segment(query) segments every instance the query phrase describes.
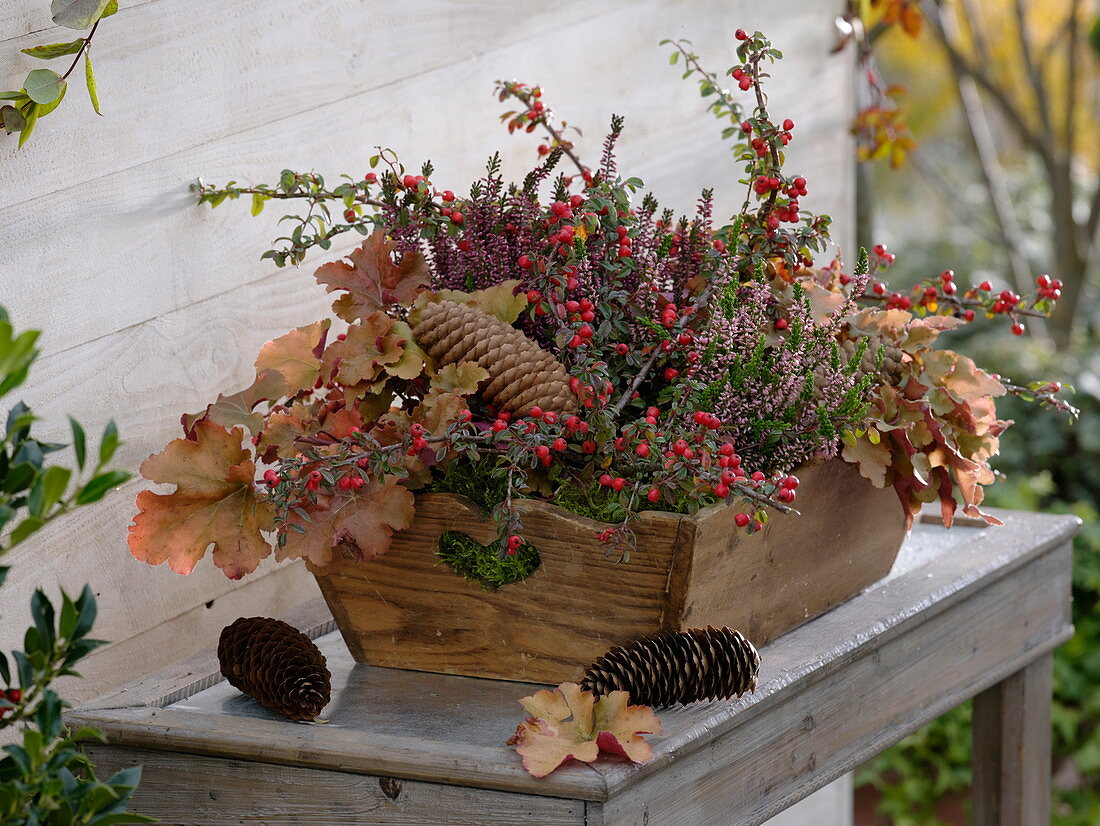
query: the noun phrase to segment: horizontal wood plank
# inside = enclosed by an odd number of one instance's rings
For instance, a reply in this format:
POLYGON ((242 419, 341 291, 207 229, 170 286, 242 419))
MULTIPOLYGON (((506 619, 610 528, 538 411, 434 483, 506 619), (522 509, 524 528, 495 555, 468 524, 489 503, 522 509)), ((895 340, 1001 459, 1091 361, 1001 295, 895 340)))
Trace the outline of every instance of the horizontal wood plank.
MULTIPOLYGON (((739 174, 694 88, 669 66, 656 41, 666 35, 696 36, 713 66, 725 66, 733 49, 728 31, 747 20, 767 25, 761 14, 711 0, 690 16, 665 3, 647 2, 596 24, 577 14, 567 24, 509 46, 480 49, 476 37, 462 41, 470 59, 297 112, 283 108, 274 123, 240 124, 230 133, 165 155, 83 178, 70 175, 1 210, 6 253, 0 267, 0 291, 17 321, 47 328, 46 353, 64 350, 268 276, 272 269, 258 257, 279 232, 280 204, 269 205, 262 217, 250 219, 246 202, 229 203, 214 211, 197 208, 186 186, 198 176, 210 181, 270 181, 286 166, 331 174, 364 171, 374 143, 395 147, 412 167, 429 157, 436 162, 436 184, 463 192, 495 148, 502 148, 506 174, 514 178, 533 164, 538 136, 509 137, 496 118, 503 108, 491 95, 494 79, 513 76, 548 81, 547 98, 569 121, 586 129, 577 149, 593 160, 610 115, 618 111, 629 118, 621 144, 622 168, 643 178, 667 206, 689 211, 703 186, 715 186, 722 216, 740 204, 739 174), (50 289, 50 301, 18 288, 31 276, 50 289), (544 78, 546 54, 562 55, 553 78, 544 78)), ((844 56, 830 56, 832 6, 822 3, 808 14, 802 6, 775 33, 781 46, 790 45, 791 61, 776 68, 771 100, 777 114, 795 113, 800 121, 789 153, 791 166, 810 179, 810 193, 803 206, 834 214, 842 224, 850 207, 853 158, 847 129, 850 64, 844 56), (835 99, 836 105, 806 108, 801 102, 811 97, 835 99)), ((36 168, 51 169, 73 155, 92 165, 133 157, 131 150, 102 135, 96 157, 56 151, 36 168)), ((222 86, 215 78, 195 102, 150 95, 159 111, 184 110, 187 121, 204 124, 211 111, 207 89, 222 86)), ((123 135, 151 130, 150 141, 173 132, 148 121, 118 116, 111 125, 123 135)), ((262 90, 282 106, 287 89, 274 82, 262 90)), ((26 153, 47 136, 51 121, 44 121, 26 153)), ((22 178, 23 164, 0 167, 22 178)), ((258 312, 264 307, 264 292, 254 295, 258 312)), ((240 102, 224 107, 235 114, 240 102)))
POLYGON ((260 772, 252 762, 143 751, 125 754, 113 749, 94 746, 88 750, 101 775, 135 765, 142 765, 142 781, 133 799, 132 810, 155 817, 165 826, 236 826, 240 824, 310 824, 314 826, 483 826, 491 822, 513 826, 583 826, 585 822, 584 802, 481 790, 411 780, 271 765, 260 772))

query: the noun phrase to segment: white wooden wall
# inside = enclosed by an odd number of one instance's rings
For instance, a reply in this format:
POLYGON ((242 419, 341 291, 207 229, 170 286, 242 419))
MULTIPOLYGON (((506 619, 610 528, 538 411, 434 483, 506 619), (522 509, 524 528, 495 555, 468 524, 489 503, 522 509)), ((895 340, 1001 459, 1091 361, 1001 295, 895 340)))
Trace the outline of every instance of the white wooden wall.
MULTIPOLYGON (((841 0, 603 0, 408 0, 398 3, 381 0, 120 0, 120 13, 104 22, 94 42, 103 119, 95 116, 78 84, 22 151, 0 138, 0 298, 19 325, 43 328, 43 355, 23 395, 43 417, 42 435, 64 438, 64 414, 72 412, 94 432, 114 416, 126 441, 117 462, 130 469, 178 433, 179 415, 247 382, 254 353, 266 339, 323 315, 329 302, 311 277, 316 256, 301 270, 279 270, 258 258, 276 233, 277 204, 254 220, 244 200, 212 210, 196 208, 186 185, 200 175, 208 181, 273 181, 283 167, 362 174, 374 144, 390 145, 415 167, 427 156, 436 162, 435 184, 463 191, 494 147, 504 148, 508 172, 520 174, 534 158, 535 136, 507 137, 492 90, 495 78, 512 77, 544 84, 547 101, 585 131, 580 152, 595 159, 603 129, 613 111, 627 115, 620 167, 643 178, 666 204, 688 210, 704 185, 716 185, 726 211, 741 197, 734 168, 692 85, 682 82, 657 43, 663 36, 688 37, 715 70, 728 66, 736 27, 765 29, 789 58, 774 71, 773 110, 797 122, 790 163, 811 182, 805 206, 834 214, 842 237, 850 228, 853 163, 847 130, 851 104, 849 59, 829 54, 841 0)), ((222 626, 241 614, 274 614, 317 593, 303 569, 268 566, 236 584, 206 563, 187 578, 132 560, 123 541, 140 483, 135 480, 100 504, 55 523, 7 557, 13 573, 0 597, 0 648, 16 647, 33 587, 74 589, 90 581, 101 602, 97 635, 114 642, 87 661, 84 681, 69 687, 68 697, 78 702, 212 643, 222 626)), ((38 64, 18 49, 73 37, 49 23, 48 0, 0 0, 0 81, 10 88, 38 64)))

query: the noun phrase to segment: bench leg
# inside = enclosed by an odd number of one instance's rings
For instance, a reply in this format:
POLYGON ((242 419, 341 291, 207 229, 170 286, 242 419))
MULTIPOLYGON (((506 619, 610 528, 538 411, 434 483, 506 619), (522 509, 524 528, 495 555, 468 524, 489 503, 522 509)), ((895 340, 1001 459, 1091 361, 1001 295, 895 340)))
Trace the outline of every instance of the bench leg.
POLYGON ((1052 654, 1047 654, 974 698, 973 718, 973 824, 977 826, 1044 826, 1050 823, 1051 751, 1052 654))

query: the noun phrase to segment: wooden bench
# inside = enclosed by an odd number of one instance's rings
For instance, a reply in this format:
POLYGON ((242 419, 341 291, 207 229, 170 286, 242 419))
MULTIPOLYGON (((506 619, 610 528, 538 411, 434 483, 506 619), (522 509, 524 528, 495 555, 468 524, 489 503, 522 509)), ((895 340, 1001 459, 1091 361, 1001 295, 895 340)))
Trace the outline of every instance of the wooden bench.
POLYGON ((111 744, 89 749, 105 771, 139 762, 146 767, 135 807, 168 823, 451 824, 623 824, 655 826, 759 824, 968 698, 975 697, 974 823, 978 826, 1033 826, 1049 823, 1051 651, 1070 637, 1071 541, 1080 524, 1073 517, 1003 512, 1004 528, 916 526, 890 577, 861 595, 763 647, 759 688, 751 697, 663 711, 664 735, 651 737, 656 759, 639 767, 605 757, 594 765, 571 764, 543 780, 529 777, 506 742, 522 715, 517 699, 532 692, 529 685, 355 665, 320 602, 304 606, 291 620, 315 635, 334 676, 328 725, 297 724, 275 717, 221 680, 213 652, 177 664, 70 712, 69 723, 101 727, 111 744))

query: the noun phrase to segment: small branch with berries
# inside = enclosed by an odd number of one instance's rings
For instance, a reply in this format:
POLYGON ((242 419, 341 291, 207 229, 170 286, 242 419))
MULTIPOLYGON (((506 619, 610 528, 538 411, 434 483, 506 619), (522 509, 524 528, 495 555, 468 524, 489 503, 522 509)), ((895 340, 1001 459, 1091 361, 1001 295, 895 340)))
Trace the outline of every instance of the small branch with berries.
POLYGON ((574 151, 574 144, 565 138, 562 131, 569 126, 563 120, 561 129, 555 127, 552 120, 554 111, 547 107, 542 100, 542 90, 540 86, 529 87, 527 84, 513 81, 497 81, 497 89, 498 99, 503 102, 512 97, 524 104, 525 110, 518 112, 512 111, 501 114, 501 120, 507 122, 510 133, 522 128, 529 133, 541 126, 551 138, 551 145, 543 144, 538 147, 539 156, 547 156, 552 148, 559 147, 587 181, 591 179, 591 172, 574 151))

